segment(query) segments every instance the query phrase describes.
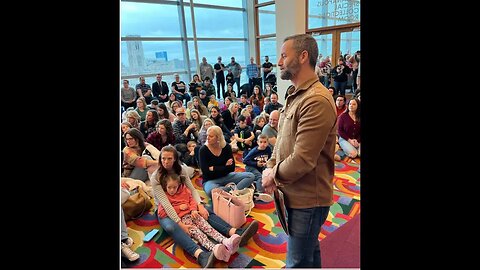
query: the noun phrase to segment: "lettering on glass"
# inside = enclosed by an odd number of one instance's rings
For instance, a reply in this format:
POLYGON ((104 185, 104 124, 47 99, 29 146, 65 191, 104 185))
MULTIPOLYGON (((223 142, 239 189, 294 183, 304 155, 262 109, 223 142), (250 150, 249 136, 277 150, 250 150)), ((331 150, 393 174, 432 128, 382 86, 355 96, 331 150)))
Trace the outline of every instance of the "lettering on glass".
POLYGON ((318 0, 316 6, 321 8, 320 14, 318 14, 321 18, 332 19, 344 20, 349 21, 360 21, 360 0, 356 1, 348 0, 318 0))

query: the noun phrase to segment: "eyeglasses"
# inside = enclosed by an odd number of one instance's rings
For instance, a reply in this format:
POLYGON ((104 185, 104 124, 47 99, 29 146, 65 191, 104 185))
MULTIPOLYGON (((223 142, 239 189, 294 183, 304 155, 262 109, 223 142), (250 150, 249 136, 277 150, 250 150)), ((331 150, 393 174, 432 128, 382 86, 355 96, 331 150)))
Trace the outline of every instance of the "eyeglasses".
POLYGON ((125 137, 125 140, 128 141, 134 140, 134 138, 132 137, 125 137))

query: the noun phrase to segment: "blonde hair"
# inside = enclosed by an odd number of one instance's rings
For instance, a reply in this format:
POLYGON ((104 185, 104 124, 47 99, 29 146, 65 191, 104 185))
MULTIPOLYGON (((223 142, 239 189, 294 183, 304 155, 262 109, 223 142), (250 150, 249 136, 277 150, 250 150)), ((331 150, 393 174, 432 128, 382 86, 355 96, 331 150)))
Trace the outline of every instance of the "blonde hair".
MULTIPOLYGON (((226 142, 221 128, 218 126, 215 125, 210 127, 207 130, 207 135, 210 130, 211 130, 217 138, 220 146, 220 148, 224 148, 226 146, 226 142)), ((208 140, 207 143, 208 145, 208 140)))

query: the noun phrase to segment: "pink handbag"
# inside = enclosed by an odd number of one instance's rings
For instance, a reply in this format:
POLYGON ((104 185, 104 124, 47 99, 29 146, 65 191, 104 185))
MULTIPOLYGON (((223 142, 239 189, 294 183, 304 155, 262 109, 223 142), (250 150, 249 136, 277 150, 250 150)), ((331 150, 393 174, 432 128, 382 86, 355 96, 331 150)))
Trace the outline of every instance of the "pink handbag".
POLYGON ((216 188, 212 190, 212 194, 213 208, 215 214, 221 218, 233 227, 239 228, 246 222, 245 209, 245 204, 239 199, 220 188, 216 188))

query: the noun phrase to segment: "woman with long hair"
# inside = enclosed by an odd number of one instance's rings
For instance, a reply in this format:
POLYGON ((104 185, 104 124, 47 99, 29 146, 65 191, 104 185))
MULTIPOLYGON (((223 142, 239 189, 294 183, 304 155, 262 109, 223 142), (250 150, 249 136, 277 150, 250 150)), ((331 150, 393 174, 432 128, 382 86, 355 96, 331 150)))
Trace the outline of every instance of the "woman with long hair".
POLYGON ((127 146, 123 150, 123 170, 122 177, 128 177, 146 182, 148 179, 148 173, 147 169, 152 166, 157 166, 157 161, 151 159, 145 156, 142 156, 142 154, 148 144, 149 143, 145 143, 143 135, 137 128, 131 128, 126 131, 124 138, 127 146))
POLYGON ((338 124, 339 144, 343 151, 351 158, 355 158, 360 155, 360 138, 361 140, 360 131, 360 100, 356 98, 350 100, 348 106, 347 110, 338 117, 338 124))
MULTIPOLYGON (((155 203, 159 208, 162 207, 169 217, 162 218, 157 215, 161 226, 174 240, 178 244, 188 253, 197 259, 198 263, 203 267, 212 267, 214 260, 214 256, 218 258, 224 254, 215 254, 211 252, 204 252, 190 237, 190 226, 183 223, 169 201, 161 185, 162 180, 169 174, 176 174, 185 178, 185 186, 190 190, 195 201, 198 205, 198 212, 214 228, 224 235, 229 236, 236 234, 240 235, 240 246, 244 246, 248 241, 258 230, 258 222, 255 220, 245 228, 234 228, 216 215, 209 209, 204 206, 198 193, 187 174, 186 167, 181 165, 178 153, 173 146, 166 146, 161 149, 158 165, 158 169, 151 175, 151 180, 155 203)), ((158 215, 158 210, 154 212, 158 215)))

